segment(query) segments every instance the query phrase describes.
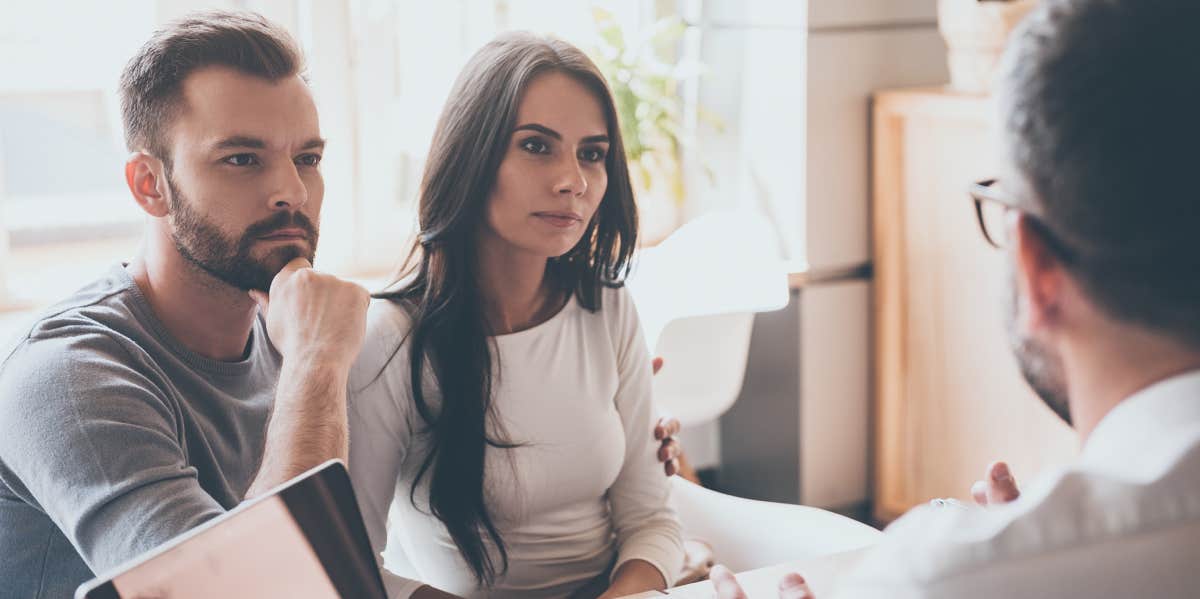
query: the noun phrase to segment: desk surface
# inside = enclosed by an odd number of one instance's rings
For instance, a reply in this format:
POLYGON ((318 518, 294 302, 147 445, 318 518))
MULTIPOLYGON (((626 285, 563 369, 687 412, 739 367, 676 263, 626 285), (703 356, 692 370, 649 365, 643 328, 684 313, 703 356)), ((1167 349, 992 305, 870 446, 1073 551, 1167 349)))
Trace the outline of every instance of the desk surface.
MULTIPOLYGON (((766 567, 741 573, 736 576, 749 599, 776 599, 779 580, 788 572, 798 572, 804 576, 816 597, 828 596, 832 593, 841 577, 855 565, 866 549, 857 550, 766 567)), ((682 599, 716 599, 716 594, 711 582, 703 581, 661 592, 649 592, 628 596, 622 599, 658 599, 664 597, 676 597, 682 599)))

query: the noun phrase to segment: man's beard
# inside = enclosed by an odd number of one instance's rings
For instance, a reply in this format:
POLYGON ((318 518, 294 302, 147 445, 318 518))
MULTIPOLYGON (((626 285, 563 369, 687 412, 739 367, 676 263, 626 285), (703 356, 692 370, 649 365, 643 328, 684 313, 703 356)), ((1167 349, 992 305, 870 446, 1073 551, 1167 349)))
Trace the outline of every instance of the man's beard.
POLYGON ((1016 358, 1021 373, 1029 385, 1050 409, 1069 425, 1073 424, 1068 399, 1069 395, 1061 356, 1054 350, 1039 340, 1021 333, 1017 324, 1019 313, 1019 300, 1014 266, 1009 259, 1009 289, 1007 295, 1009 303, 1006 310, 1006 327, 1012 351, 1016 358))
POLYGON ((274 277, 287 263, 299 257, 313 261, 318 238, 318 230, 306 216, 299 212, 281 211, 248 227, 238 240, 231 239, 194 209, 168 175, 168 184, 171 194, 170 202, 171 220, 173 225, 172 238, 177 250, 183 258, 196 267, 223 282, 238 289, 268 291, 274 277), (257 259, 251 255, 255 243, 262 237, 282 228, 299 228, 305 231, 310 246, 307 252, 292 244, 271 249, 265 256, 257 259))

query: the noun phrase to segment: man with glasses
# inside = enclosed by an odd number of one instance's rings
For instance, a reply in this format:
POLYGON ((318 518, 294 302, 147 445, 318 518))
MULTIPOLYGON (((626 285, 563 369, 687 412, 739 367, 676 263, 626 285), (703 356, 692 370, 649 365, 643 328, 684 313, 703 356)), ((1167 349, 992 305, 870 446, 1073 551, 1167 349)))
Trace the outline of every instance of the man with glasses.
MULTIPOLYGON (((1196 229, 1200 195, 1193 180, 1200 132, 1200 4, 1191 0, 1043 0, 1011 39, 998 95, 1005 162, 997 180, 979 183, 970 190, 984 238, 1007 254, 1010 280, 1009 332, 1023 375, 1053 411, 1074 427, 1083 448, 1077 462, 1018 493, 1006 468, 998 465, 975 495, 991 499, 987 507, 920 507, 899 518, 830 597, 1195 597, 1200 591, 1200 302, 1200 251, 1196 229)), ((744 596, 726 569, 713 572, 719 598, 734 599, 744 596)), ((780 581, 779 597, 812 597, 800 573, 780 581)))

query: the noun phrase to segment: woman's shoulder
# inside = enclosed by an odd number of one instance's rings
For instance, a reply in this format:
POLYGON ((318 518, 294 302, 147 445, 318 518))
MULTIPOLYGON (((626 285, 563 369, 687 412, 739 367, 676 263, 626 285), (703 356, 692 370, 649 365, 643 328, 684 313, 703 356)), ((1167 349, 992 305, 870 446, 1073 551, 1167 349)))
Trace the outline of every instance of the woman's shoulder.
POLYGON ((371 302, 367 313, 365 337, 358 357, 350 373, 350 388, 352 392, 362 390, 397 368, 406 368, 408 364, 406 353, 407 339, 412 327, 412 318, 407 308, 399 302, 389 299, 374 298, 371 302))
POLYGON ((632 298, 629 292, 629 288, 624 283, 614 284, 601 284, 601 295, 604 302, 625 303, 632 302, 632 298))
POLYGON ((606 285, 601 288, 600 298, 601 302, 600 312, 609 327, 619 330, 626 328, 631 324, 637 324, 637 312, 634 300, 627 286, 622 285, 606 285))
POLYGON ((367 314, 367 328, 369 333, 374 328, 401 328, 406 330, 411 326, 412 318, 409 307, 400 301, 390 298, 376 298, 371 299, 367 314))
POLYGON ((592 330, 596 333, 600 333, 599 329, 603 328, 605 343, 616 349, 627 347, 629 342, 640 335, 640 323, 633 297, 626 286, 604 286, 599 290, 599 309, 586 317, 593 321, 592 330))

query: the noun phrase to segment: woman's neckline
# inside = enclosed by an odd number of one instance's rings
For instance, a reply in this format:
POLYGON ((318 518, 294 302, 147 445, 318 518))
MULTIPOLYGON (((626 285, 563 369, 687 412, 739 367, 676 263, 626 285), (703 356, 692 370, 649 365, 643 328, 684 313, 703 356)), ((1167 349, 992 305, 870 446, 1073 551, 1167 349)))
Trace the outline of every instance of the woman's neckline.
POLYGON ((500 334, 490 335, 489 337, 498 341, 505 340, 505 341, 517 338, 543 330, 563 318, 566 313, 577 303, 575 293, 567 293, 566 299, 562 304, 552 315, 545 319, 530 326, 513 331, 500 334))

